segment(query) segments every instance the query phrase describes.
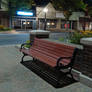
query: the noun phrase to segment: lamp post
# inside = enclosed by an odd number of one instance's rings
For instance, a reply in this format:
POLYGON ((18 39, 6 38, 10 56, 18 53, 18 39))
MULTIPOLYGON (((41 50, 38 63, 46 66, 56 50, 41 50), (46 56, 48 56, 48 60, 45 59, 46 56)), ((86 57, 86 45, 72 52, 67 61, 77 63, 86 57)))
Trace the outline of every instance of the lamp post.
POLYGON ((47 7, 46 9, 45 7, 44 10, 43 10, 45 14, 45 19, 44 30, 46 30, 46 25, 47 19, 46 18, 46 14, 48 11, 47 7))

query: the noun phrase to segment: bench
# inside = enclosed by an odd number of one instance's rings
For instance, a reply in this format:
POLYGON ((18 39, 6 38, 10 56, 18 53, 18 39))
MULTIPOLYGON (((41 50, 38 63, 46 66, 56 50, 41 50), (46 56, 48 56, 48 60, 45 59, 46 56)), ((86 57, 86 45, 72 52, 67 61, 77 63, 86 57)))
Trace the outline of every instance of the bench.
POLYGON ((57 70, 61 71, 63 69, 69 69, 68 73, 67 71, 66 74, 70 74, 73 79, 73 76, 71 72, 72 68, 74 64, 75 57, 77 52, 77 48, 70 46, 66 45, 53 42, 41 39, 36 38, 35 37, 34 42, 30 48, 29 49, 25 49, 24 46, 26 44, 22 44, 20 51, 23 53, 23 58, 22 56, 21 62, 24 62, 24 60, 23 60, 25 56, 29 56, 33 57, 33 61, 38 60, 45 63, 54 68, 57 70))

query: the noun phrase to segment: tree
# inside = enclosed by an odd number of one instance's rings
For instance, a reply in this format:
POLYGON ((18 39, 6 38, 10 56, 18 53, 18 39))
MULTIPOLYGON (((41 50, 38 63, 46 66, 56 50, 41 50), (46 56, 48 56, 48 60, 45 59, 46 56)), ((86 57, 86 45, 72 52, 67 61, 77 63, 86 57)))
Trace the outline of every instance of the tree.
MULTIPOLYGON (((62 11, 65 17, 66 22, 67 26, 66 30, 68 30, 68 25, 69 17, 71 16, 72 12, 81 10, 84 11, 85 11, 86 5, 87 4, 83 4, 85 3, 81 0, 52 0, 52 2, 55 8, 58 10, 62 11)), ((70 39, 71 34, 69 33, 70 34, 69 37, 70 39)))
POLYGON ((15 15, 16 13, 16 11, 21 10, 29 10, 33 7, 32 6, 36 5, 35 4, 34 0, 8 0, 9 4, 9 11, 8 9, 9 15, 15 15))
POLYGON ((34 6, 35 5, 34 0, 8 0, 9 4, 8 7, 9 5, 8 10, 8 11, 10 19, 10 25, 12 25, 12 16, 16 15, 16 11, 23 10, 27 10, 25 11, 30 10, 31 10, 32 6, 34 6))
POLYGON ((80 10, 85 10, 86 6, 86 4, 84 4, 82 0, 52 0, 52 2, 54 6, 57 10, 59 10, 63 11, 63 12, 65 16, 66 20, 69 20, 69 18, 72 13, 72 12, 80 10))

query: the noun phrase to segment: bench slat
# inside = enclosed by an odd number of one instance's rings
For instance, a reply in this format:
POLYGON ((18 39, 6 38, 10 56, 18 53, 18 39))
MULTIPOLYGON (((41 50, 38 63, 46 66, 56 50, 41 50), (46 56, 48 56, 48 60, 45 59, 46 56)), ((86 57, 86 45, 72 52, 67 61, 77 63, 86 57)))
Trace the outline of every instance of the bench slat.
MULTIPOLYGON (((72 57, 73 55, 74 50, 75 48, 74 47, 61 44, 60 44, 53 42, 52 42, 45 40, 35 38, 34 42, 32 46, 29 50, 26 50, 24 49, 20 51, 23 52, 29 55, 30 56, 31 56, 49 65, 53 67, 55 67, 57 65, 57 61, 59 57, 72 57)), ((63 65, 68 65, 71 61, 71 59, 63 59, 59 62, 63 65)))

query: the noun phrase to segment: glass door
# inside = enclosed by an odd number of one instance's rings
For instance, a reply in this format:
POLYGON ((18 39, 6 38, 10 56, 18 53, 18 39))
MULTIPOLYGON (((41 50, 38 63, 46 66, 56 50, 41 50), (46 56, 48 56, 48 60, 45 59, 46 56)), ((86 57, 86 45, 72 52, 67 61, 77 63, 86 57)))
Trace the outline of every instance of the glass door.
POLYGON ((26 29, 26 19, 21 19, 21 29, 26 29))
POLYGON ((26 29, 24 30, 28 29, 32 29, 33 27, 33 21, 24 19, 22 19, 21 22, 21 29, 26 29))

